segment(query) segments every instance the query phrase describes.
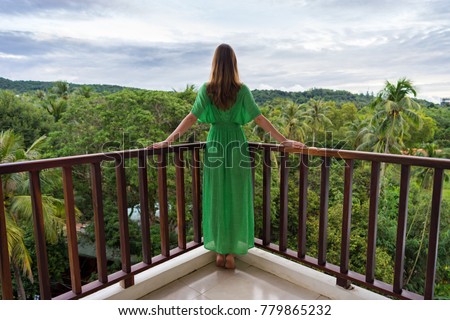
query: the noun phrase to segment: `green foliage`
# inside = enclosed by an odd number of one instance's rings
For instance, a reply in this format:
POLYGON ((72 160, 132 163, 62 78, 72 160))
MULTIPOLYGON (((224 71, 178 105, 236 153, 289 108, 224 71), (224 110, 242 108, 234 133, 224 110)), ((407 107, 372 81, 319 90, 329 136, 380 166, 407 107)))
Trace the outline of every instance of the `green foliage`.
MULTIPOLYGON (((52 254, 47 254, 50 280, 50 284, 52 288, 52 293, 60 292, 59 293, 65 292, 70 290, 68 279, 71 276, 68 274, 69 266, 69 262, 67 244, 65 240, 61 237, 55 243, 47 243, 47 252, 52 254)), ((25 241, 26 247, 33 260, 32 269, 33 278, 23 278, 23 284, 26 294, 26 300, 33 300, 35 297, 40 295, 37 264, 35 241, 32 228, 26 228, 25 241)), ((17 286, 15 278, 13 286, 17 286)))
POLYGON ((416 147, 416 148, 421 146, 425 143, 429 143, 434 141, 436 130, 437 132, 438 128, 436 121, 432 118, 423 114, 419 113, 420 121, 422 125, 418 128, 411 128, 405 135, 404 143, 406 148, 412 148, 416 147))
POLYGON ((450 108, 438 106, 435 106, 424 109, 424 113, 428 116, 432 118, 436 123, 436 127, 434 139, 442 148, 446 148, 450 147, 450 108))
POLYGON ((36 140, 40 137, 47 134, 51 129, 53 125, 53 119, 45 111, 41 109, 31 97, 26 95, 16 96, 12 91, 0 90, 0 131, 13 130, 17 135, 22 137, 25 146, 28 147, 36 140))

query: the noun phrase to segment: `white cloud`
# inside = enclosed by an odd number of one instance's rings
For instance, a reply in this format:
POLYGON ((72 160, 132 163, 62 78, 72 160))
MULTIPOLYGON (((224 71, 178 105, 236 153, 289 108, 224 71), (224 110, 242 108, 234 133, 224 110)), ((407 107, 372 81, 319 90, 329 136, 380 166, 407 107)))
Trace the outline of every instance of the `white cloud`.
POLYGON ((263 90, 280 90, 290 92, 301 92, 306 90, 306 88, 299 84, 297 84, 287 87, 283 86, 279 87, 275 87, 267 84, 262 83, 256 86, 256 89, 263 90))
POLYGON ((23 60, 27 58, 26 56, 22 55, 8 54, 1 52, 0 53, 0 59, 11 60, 23 60))

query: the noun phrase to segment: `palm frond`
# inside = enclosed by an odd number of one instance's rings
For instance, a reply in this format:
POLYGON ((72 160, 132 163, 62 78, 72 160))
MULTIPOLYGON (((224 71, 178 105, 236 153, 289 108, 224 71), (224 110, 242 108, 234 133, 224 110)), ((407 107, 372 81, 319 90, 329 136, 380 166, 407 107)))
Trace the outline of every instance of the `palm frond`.
POLYGON ((32 281, 33 279, 31 265, 32 261, 29 253, 25 245, 24 240, 24 235, 22 230, 8 213, 6 216, 6 226, 7 234, 8 250, 11 261, 22 268, 24 274, 32 281))
POLYGON ((38 139, 34 141, 32 145, 26 150, 25 154, 27 159, 30 160, 38 159, 40 156, 40 151, 39 149, 42 145, 46 138, 45 134, 44 136, 39 137, 38 139))
POLYGON ((409 110, 405 109, 404 112, 406 116, 411 122, 414 125, 419 129, 421 129, 423 124, 423 121, 421 117, 416 112, 409 110))
MULTIPOLYGON (((42 195, 42 205, 44 225, 44 229, 47 241, 55 243, 65 229, 65 216, 66 214, 64 201, 47 195, 42 195)), ((10 209, 13 214, 27 223, 32 223, 32 211, 31 196, 16 196, 11 200, 10 209)), ((76 219, 77 219, 82 215, 78 208, 75 209, 76 219)))

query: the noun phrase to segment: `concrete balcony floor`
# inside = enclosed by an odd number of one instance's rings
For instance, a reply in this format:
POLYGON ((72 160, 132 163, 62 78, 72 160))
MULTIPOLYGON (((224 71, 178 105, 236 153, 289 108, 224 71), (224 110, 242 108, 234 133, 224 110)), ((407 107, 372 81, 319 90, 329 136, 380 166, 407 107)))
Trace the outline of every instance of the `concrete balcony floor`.
POLYGON ((330 299, 320 294, 294 284, 269 273, 240 260, 236 260, 236 270, 228 270, 218 267, 213 262, 145 296, 140 299, 163 300, 230 300, 277 300, 330 299))
POLYGON ((127 289, 123 289, 118 284, 88 296, 83 299, 174 300, 313 300, 317 299, 346 300, 366 299, 371 300, 386 299, 388 298, 356 286, 350 291, 337 286, 335 278, 262 250, 255 248, 251 249, 247 255, 236 257, 236 270, 229 270, 215 267, 215 254, 202 248, 198 248, 139 274, 135 278, 135 285, 127 289))

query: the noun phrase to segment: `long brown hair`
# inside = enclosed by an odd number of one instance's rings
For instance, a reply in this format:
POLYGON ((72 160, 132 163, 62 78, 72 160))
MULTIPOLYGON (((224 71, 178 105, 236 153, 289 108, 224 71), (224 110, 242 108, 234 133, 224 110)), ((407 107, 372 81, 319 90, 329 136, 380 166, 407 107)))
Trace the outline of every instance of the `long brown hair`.
POLYGON ((229 109, 235 103, 238 92, 241 86, 238 70, 236 56, 232 48, 227 44, 221 44, 216 49, 213 57, 211 73, 209 82, 207 86, 207 95, 211 98, 214 105, 223 110, 229 109))

